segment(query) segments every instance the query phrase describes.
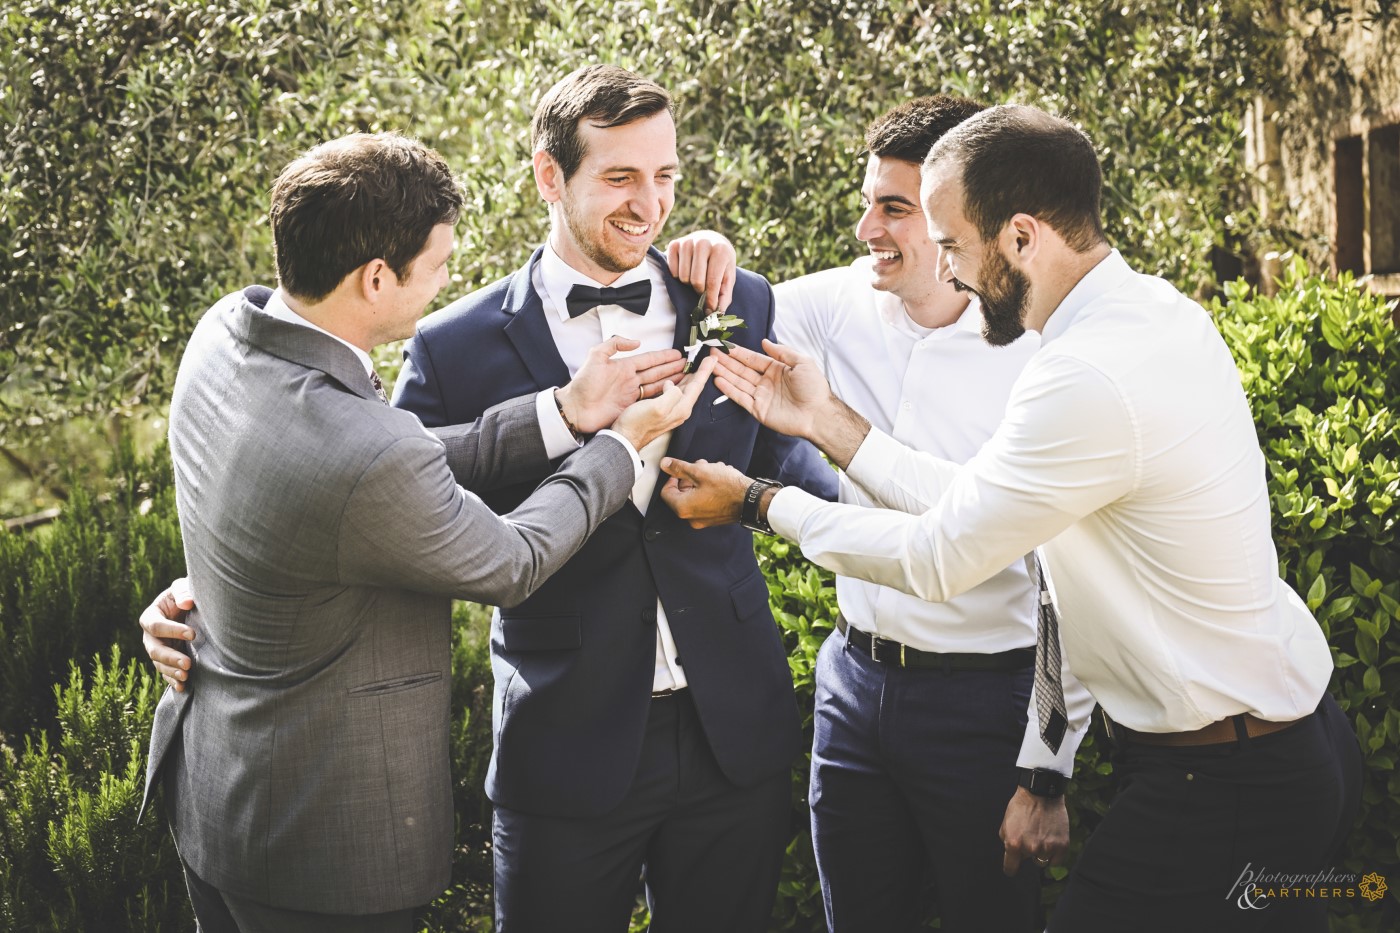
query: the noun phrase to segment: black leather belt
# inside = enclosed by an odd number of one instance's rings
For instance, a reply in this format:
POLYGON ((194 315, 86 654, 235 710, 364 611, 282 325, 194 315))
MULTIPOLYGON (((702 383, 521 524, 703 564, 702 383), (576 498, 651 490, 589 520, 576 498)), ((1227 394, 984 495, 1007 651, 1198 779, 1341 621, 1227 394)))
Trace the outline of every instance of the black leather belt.
POLYGON ((663 699, 674 697, 686 690, 686 686, 679 688, 670 688, 660 691, 652 691, 651 696, 652 700, 663 699))
POLYGON ((901 643, 870 634, 849 625, 842 615, 838 615, 835 626, 847 636, 848 642, 879 663, 899 667, 942 670, 946 672, 959 671, 1016 671, 1034 667, 1035 649, 1029 646, 993 654, 928 652, 909 647, 901 643))

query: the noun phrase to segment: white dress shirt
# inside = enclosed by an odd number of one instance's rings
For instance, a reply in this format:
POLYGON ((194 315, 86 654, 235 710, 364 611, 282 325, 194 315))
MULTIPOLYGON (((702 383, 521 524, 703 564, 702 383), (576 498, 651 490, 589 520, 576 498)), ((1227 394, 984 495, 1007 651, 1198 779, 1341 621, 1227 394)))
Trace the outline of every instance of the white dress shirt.
MULTIPOLYGON (((1013 383, 1040 344, 1038 335, 1028 334, 1009 347, 992 347, 982 338, 980 305, 974 301, 954 324, 928 329, 911 320, 897 296, 872 288, 872 260, 863 257, 849 266, 823 271, 775 286, 775 330, 779 341, 819 360, 835 394, 885 432, 907 446, 961 464, 976 454, 1001 422, 1013 383)), ((1036 644, 1036 593, 1019 556, 985 580, 950 601, 931 602, 896 589, 842 574, 835 579, 839 605, 850 626, 926 651, 991 654, 1036 644)), ((1058 754, 1052 754, 1039 737, 1037 728, 1028 728, 1019 765, 1070 773, 1083 730, 1068 733, 1058 754)), ((840 477, 839 502, 868 507, 876 503, 843 473, 840 477)))
MULTIPOLYGON (((610 336, 625 336, 641 342, 638 350, 617 354, 615 358, 674 347, 676 316, 661 269, 649 259, 621 276, 609 286, 615 288, 649 279, 652 285, 650 302, 646 315, 639 315, 616 305, 601 305, 573 319, 569 315, 565 298, 576 283, 600 288, 604 285, 573 269, 546 243, 533 275, 533 285, 544 306, 544 315, 562 359, 572 377, 586 360, 588 350, 610 336)), ((679 689, 687 685, 664 608, 657 599, 657 634, 653 690, 679 689)), ((631 503, 645 516, 660 475, 659 461, 664 455, 671 436, 668 431, 639 451, 642 465, 631 495, 631 503)))
MULTIPOLYGON (((1279 578, 1262 453, 1233 360, 1207 313, 1163 280, 1134 273, 1115 251, 1088 273, 1062 301, 1045 326, 1041 346, 1012 390, 1006 417, 988 444, 964 466, 912 451, 874 429, 849 465, 849 476, 891 512, 824 503, 788 488, 775 495, 768 517, 777 531, 800 542, 806 556, 833 570, 904 588, 927 599, 946 600, 970 588, 1042 542, 1059 611, 1065 662, 1115 721, 1142 732, 1185 732, 1245 711, 1272 721, 1291 721, 1315 710, 1333 666, 1325 637, 1300 598, 1279 578)), ((1089 711, 1071 706, 1071 726, 1089 711)))

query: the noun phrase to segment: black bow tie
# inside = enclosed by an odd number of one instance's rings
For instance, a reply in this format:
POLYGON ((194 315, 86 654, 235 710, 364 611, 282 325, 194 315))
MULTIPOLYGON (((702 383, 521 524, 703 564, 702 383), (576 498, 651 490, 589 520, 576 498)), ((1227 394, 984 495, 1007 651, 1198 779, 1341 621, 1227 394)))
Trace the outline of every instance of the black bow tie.
POLYGON ((566 299, 567 310, 571 318, 577 317, 600 305, 616 305, 636 314, 644 315, 647 311, 650 301, 652 283, 648 280, 643 280, 617 288, 605 287, 601 288, 579 284, 572 287, 566 299))

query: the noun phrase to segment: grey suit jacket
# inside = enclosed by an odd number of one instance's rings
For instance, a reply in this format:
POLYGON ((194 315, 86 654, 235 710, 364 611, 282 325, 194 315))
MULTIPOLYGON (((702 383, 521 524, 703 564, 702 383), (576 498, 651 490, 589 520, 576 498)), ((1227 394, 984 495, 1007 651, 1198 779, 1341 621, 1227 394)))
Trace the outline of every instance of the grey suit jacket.
POLYGON ((183 695, 167 690, 156 711, 147 776, 147 797, 162 765, 172 827, 180 854, 205 882, 268 905, 331 913, 377 913, 425 904, 448 885, 454 825, 448 759, 450 596, 512 607, 523 600, 578 550, 592 530, 624 503, 634 480, 630 456, 615 439, 597 438, 575 454, 516 511, 498 517, 453 477, 482 488, 549 471, 531 397, 506 402, 471 426, 430 434, 412 414, 382 405, 355 355, 329 336, 266 316, 255 302, 267 290, 251 289, 224 298, 199 323, 182 360, 171 405, 170 438, 188 573, 198 597, 195 675, 183 695))

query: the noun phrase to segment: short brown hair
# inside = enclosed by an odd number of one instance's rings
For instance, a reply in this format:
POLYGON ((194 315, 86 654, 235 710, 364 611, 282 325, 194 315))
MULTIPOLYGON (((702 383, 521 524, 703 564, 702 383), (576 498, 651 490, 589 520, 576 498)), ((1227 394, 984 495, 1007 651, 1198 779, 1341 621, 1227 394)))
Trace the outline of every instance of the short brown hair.
POLYGON ((969 99, 939 94, 915 98, 893 108, 874 120, 867 129, 865 136, 866 147, 871 154, 880 158, 893 158, 921 165, 934 143, 955 126, 985 109, 985 105, 969 99))
POLYGON ((670 95, 657 84, 634 73, 612 65, 592 65, 575 70, 550 88, 539 101, 532 119, 531 129, 533 150, 547 152, 560 167, 565 182, 572 177, 586 155, 585 146, 579 134, 579 124, 586 119, 595 127, 605 128, 625 125, 666 111, 673 114, 674 108, 670 95))
POLYGON ((1086 135, 1067 121, 1030 106, 1002 105, 984 111, 953 128, 935 144, 924 162, 925 171, 946 162, 954 164, 960 174, 964 192, 963 211, 985 241, 993 239, 1016 213, 1023 213, 1039 218, 1057 232, 1073 250, 1083 253, 1105 241, 1100 212, 1102 173, 1094 147, 1086 135))
POLYGON ((464 200, 449 167, 439 154, 419 142, 394 133, 356 134, 321 143, 287 166, 272 186, 270 215, 279 283, 289 294, 314 303, 332 292, 346 275, 373 259, 381 259, 403 280, 414 258, 421 253, 434 227, 457 220, 464 200))

